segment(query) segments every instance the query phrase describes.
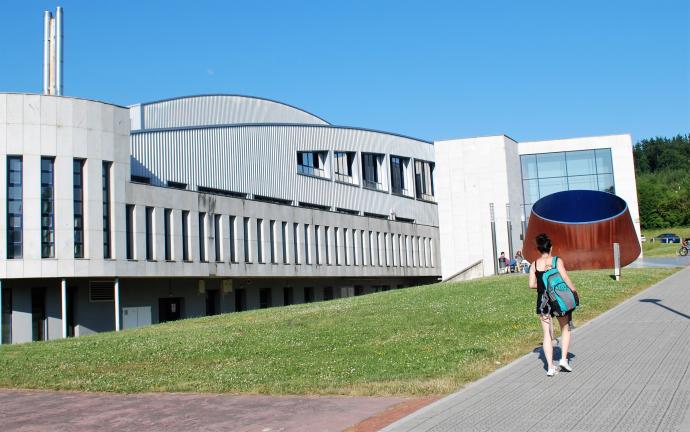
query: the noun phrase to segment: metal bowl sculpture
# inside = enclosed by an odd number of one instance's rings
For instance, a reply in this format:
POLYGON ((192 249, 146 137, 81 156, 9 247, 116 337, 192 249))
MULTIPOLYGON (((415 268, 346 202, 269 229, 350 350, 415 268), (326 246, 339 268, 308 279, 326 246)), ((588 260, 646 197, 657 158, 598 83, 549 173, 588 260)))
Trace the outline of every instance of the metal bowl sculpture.
POLYGON ((610 193, 588 190, 570 190, 556 193, 543 197, 534 204, 530 215, 523 250, 524 257, 532 263, 540 255, 536 248, 535 238, 541 233, 547 233, 553 244, 552 254, 562 257, 568 269, 601 269, 614 267, 613 244, 620 243, 620 267, 630 264, 637 258, 641 251, 639 242, 627 204, 622 198, 610 193))

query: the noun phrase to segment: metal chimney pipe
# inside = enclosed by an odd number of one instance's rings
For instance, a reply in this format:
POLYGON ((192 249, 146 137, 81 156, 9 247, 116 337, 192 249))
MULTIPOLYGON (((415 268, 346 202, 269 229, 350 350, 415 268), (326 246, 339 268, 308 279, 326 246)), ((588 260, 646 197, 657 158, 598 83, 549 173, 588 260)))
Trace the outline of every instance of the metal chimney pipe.
POLYGON ((56 63, 55 67, 56 75, 55 82, 56 88, 56 95, 62 96, 63 92, 63 8, 58 6, 56 12, 56 39, 55 37, 56 63))
POLYGON ((44 11, 44 41, 43 64, 43 94, 45 95, 49 94, 50 76, 50 70, 49 66, 50 60, 50 23, 52 16, 49 11, 44 11))

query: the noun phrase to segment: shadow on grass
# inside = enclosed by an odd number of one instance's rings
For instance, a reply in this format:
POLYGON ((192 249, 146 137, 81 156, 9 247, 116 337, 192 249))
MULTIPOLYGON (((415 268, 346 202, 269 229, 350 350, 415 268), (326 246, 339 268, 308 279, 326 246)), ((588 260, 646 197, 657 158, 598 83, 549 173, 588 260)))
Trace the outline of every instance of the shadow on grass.
POLYGON ((648 303, 652 303, 670 311, 687 319, 690 319, 690 315, 681 312, 669 307, 662 304, 660 299, 641 299, 640 302, 648 303))

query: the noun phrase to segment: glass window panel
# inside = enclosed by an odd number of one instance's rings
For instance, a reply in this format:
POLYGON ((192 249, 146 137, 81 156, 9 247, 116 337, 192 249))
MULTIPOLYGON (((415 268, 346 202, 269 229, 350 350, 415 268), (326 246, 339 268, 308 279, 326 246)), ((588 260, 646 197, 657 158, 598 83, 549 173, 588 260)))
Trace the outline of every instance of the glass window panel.
POLYGON ((526 204, 531 204, 535 202, 539 199, 539 195, 538 180, 536 179, 529 180, 523 180, 524 199, 526 204))
POLYGON ((611 149, 598 149, 595 151, 596 155, 596 159, 597 171, 599 174, 608 173, 613 173, 611 153, 611 149))
POLYGON ((572 190, 597 190, 597 179, 595 175, 589 175, 585 176, 572 176, 568 177, 569 189, 572 190))
POLYGON ((598 190, 610 193, 615 194, 614 178, 612 174, 599 174, 598 177, 598 190))
POLYGON ((539 179, 539 186, 540 198, 549 195, 553 193, 568 190, 567 182, 565 177, 557 177, 555 178, 539 179))
POLYGON ((584 151, 578 151, 566 152, 567 168, 567 172, 569 176, 586 175, 591 175, 596 174, 595 154, 593 150, 586 150, 584 151))
POLYGON ((561 177, 566 175, 566 168, 565 155, 562 151, 558 153, 546 153, 537 155, 538 175, 539 178, 552 177, 561 177))
POLYGON ((536 155, 523 155, 521 157, 522 171, 522 175, 523 179, 528 179, 537 178, 537 166, 536 155))

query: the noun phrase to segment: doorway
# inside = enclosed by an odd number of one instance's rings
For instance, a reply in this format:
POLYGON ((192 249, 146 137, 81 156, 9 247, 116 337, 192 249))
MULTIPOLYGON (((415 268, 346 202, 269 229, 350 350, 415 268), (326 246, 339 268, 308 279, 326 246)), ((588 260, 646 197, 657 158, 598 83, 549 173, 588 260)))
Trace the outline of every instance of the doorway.
POLYGON ((208 316, 213 315, 217 315, 219 312, 219 300, 218 302, 219 297, 218 290, 210 290, 206 289, 206 315, 208 316))
POLYGON ((171 298, 159 298, 159 323, 170 321, 175 321, 181 319, 182 316, 181 311, 182 307, 183 299, 179 297, 175 297, 171 298))
POLYGON ((47 339, 46 300, 45 302, 46 292, 45 287, 34 287, 31 291, 32 317, 32 341, 43 341, 47 339))
POLYGON ((245 311, 247 307, 246 290, 244 289, 236 289, 235 292, 235 311, 238 312, 245 311))

